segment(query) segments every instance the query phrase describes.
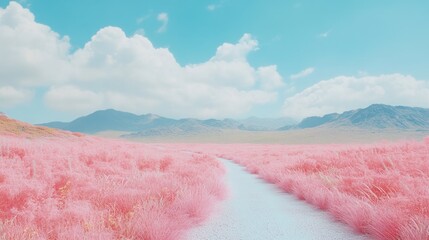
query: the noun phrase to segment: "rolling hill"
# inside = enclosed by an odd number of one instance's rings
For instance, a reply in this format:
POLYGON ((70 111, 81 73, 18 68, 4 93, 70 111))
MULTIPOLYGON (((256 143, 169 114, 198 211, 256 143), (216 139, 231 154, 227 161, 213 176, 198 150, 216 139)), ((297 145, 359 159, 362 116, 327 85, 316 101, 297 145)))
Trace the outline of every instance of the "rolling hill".
POLYGON ((29 137, 38 137, 61 136, 69 136, 73 135, 76 136, 80 136, 77 134, 73 134, 69 132, 66 132, 42 126, 36 126, 7 117, 4 113, 0 113, 0 135, 18 136, 29 137))

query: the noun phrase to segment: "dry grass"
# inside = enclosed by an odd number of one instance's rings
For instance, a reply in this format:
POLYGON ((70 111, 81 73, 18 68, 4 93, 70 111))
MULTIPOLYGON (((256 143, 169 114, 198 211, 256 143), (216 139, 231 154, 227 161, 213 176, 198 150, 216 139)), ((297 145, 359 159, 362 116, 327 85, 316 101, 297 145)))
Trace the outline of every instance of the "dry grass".
POLYGON ((15 136, 19 136, 31 138, 43 137, 62 136, 72 136, 70 135, 78 136, 82 135, 78 133, 71 133, 50 128, 40 126, 36 126, 16 120, 8 118, 9 117, 0 114, 0 134, 2 135, 15 136))

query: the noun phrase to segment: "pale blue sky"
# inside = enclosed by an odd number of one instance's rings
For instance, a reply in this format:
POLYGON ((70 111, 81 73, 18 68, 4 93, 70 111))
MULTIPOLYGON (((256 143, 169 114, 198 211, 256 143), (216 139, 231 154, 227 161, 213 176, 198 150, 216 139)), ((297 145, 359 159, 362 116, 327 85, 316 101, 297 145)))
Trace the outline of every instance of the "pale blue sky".
MULTIPOLYGON (((391 104, 429 106, 425 97, 429 76, 429 1, 414 1, 384 0, 370 1, 354 0, 346 1, 304 0, 290 1, 278 0, 264 1, 224 0, 217 1, 197 0, 115 1, 111 0, 95 1, 75 0, 71 1, 46 0, 42 1, 19 1, 35 15, 35 21, 48 26, 60 36, 69 36, 70 54, 81 48, 101 29, 107 26, 119 27, 130 37, 137 33, 143 34, 156 48, 167 48, 181 67, 208 62, 216 53, 216 49, 224 43, 236 44, 246 32, 258 41, 257 50, 250 50, 246 60, 254 68, 275 65, 284 85, 269 90, 276 93, 276 100, 237 104, 237 108, 247 106, 236 117, 256 116, 265 117, 291 116, 296 118, 357 107, 371 102, 359 100, 375 91, 382 95, 369 100, 391 104), (325 99, 324 92, 317 92, 321 80, 328 80, 326 89, 333 89, 328 83, 344 85, 347 91, 357 92, 357 99, 348 99, 344 105, 334 104, 335 98, 325 99), (398 84, 413 85, 410 95, 396 97, 398 84), (354 84, 336 79, 340 76, 349 76, 358 82, 354 84), (406 99, 414 95, 423 96, 413 102, 406 99), (164 29, 159 32, 164 20, 166 25, 164 29), (158 19, 163 12, 164 18, 158 19), (298 74, 304 71, 308 74, 298 74)), ((8 115, 30 122, 41 122, 55 120, 70 120, 93 109, 70 111, 48 105, 44 95, 54 84, 39 84, 35 87, 23 84, 17 85, 2 83, 0 78, 0 87, 12 86, 18 90, 23 89, 32 94, 32 98, 18 104, 0 105, 8 115)), ((168 103, 161 103, 159 110, 146 106, 121 109, 141 113, 149 111, 169 116, 168 103)), ((199 117, 226 117, 230 113, 219 110, 204 116, 190 110, 189 115, 199 117)), ((66 85, 78 86, 83 91, 89 86, 74 83, 72 78, 66 85)), ((249 87, 237 87, 238 91, 257 89, 257 83, 249 87)), ((121 104, 103 103, 97 106, 118 108, 121 104)), ((10 1, 0 0, 0 7, 4 9, 10 1)), ((171 117, 183 117, 188 114, 184 114, 172 113, 171 117)), ((204 107, 217 106, 222 104, 210 102, 204 107)), ((330 90, 325 94, 336 94, 330 90)), ((192 107, 184 105, 183 110, 192 107)), ((188 79, 184 77, 184 85, 188 79)))

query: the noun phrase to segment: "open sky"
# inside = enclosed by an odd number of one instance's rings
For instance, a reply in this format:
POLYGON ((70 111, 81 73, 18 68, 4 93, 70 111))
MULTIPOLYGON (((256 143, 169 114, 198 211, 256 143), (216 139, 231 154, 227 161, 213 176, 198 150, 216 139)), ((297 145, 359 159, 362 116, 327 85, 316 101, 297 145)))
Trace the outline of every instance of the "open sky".
POLYGON ((34 123, 58 120, 70 120, 96 110, 110 108, 142 114, 148 112, 170 117, 222 118, 226 117, 241 118, 250 116, 269 117, 287 116, 298 120, 304 117, 365 107, 373 103, 429 107, 429 0, 404 1, 400 0, 297 0, 293 1, 279 0, 264 1, 260 0, 145 0, 96 0, 92 1, 80 0, 67 1, 61 0, 22 0, 17 2, 0 0, 0 110, 15 118, 34 123))

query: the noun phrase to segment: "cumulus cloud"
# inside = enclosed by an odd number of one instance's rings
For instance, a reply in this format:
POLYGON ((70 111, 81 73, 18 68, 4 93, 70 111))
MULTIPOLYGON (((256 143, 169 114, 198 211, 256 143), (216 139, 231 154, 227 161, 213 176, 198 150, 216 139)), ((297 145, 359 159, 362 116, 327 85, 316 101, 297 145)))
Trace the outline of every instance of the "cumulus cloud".
POLYGON ((210 60, 215 61, 226 61, 230 62, 233 61, 247 61, 247 56, 250 52, 258 50, 258 41, 254 39, 251 35, 246 33, 242 36, 237 44, 225 43, 218 47, 216 53, 216 55, 210 60))
POLYGON ((223 86, 247 88, 251 88, 256 84, 258 77, 254 69, 247 60, 247 56, 249 53, 257 50, 258 42, 249 34, 244 34, 236 44, 229 43, 225 43, 218 47, 215 55, 209 61, 199 64, 194 64, 185 66, 185 73, 187 77, 195 81, 205 82, 217 86, 223 86))
POLYGON ((61 37, 45 25, 39 24, 34 21, 35 17, 29 10, 23 8, 16 2, 11 1, 5 9, 0 9, 0 103, 0 107, 12 107, 32 99, 32 89, 52 84, 61 83, 67 80, 67 76, 70 71, 70 66, 68 63, 68 56, 70 45, 67 37, 61 37), (51 71, 53 66, 56 71, 51 71))
POLYGON ((316 69, 312 67, 308 67, 310 68, 307 68, 298 73, 294 74, 289 77, 293 80, 294 80, 298 79, 303 78, 312 74, 315 70, 316 69))
POLYGON ((53 87, 45 94, 44 99, 48 106, 54 109, 63 111, 78 112, 88 112, 98 108, 102 106, 103 99, 102 96, 94 92, 87 90, 83 90, 78 88, 74 86, 63 86, 59 87, 53 87))
POLYGON ((257 70, 247 62, 246 57, 248 53, 257 49, 257 43, 249 34, 245 34, 236 44, 226 43, 219 47, 214 57, 204 63, 188 65, 183 67, 178 64, 169 50, 164 48, 155 48, 147 38, 139 35, 127 37, 121 29, 113 27, 107 27, 102 29, 81 49, 71 56, 71 61, 76 70, 75 84, 93 91, 103 92, 103 105, 133 112, 155 112, 170 115, 179 116, 212 117, 236 115, 248 111, 256 104, 261 104, 276 100, 276 92, 259 90, 254 88, 258 82, 273 82, 273 76, 277 77, 275 68, 263 71, 268 72, 258 77, 257 70))
POLYGON ((157 29, 158 33, 161 33, 166 31, 169 19, 168 14, 164 12, 160 13, 159 13, 157 17, 157 20, 161 22, 162 25, 157 29))
POLYGON ((34 22, 34 15, 28 10, 21 7, 17 2, 11 1, 6 8, 0 10, 0 72, 1 80, 0 85, 11 85, 15 87, 32 87, 61 82, 65 81, 67 75, 70 70, 67 61, 68 53, 70 46, 69 41, 67 37, 61 37, 47 26, 34 22), (51 71, 53 66, 55 66, 55 71, 51 71))
POLYGON ((429 85, 427 81, 417 80, 411 76, 396 74, 388 75, 355 77, 341 76, 320 82, 285 100, 284 105, 284 115, 299 119, 310 116, 316 116, 334 112, 343 112, 347 110, 366 107, 371 104, 376 103, 380 103, 392 105, 403 105, 429 108, 429 85))
POLYGON ((271 66, 258 67, 257 73, 260 80, 261 78, 261 86, 263 89, 270 90, 280 88, 284 86, 283 79, 277 70, 277 66, 275 65, 271 65, 271 66))
POLYGON ((31 99, 31 92, 24 90, 17 89, 11 86, 0 86, 0 108, 9 108, 13 107, 30 99, 31 99))
MULTIPOLYGON (((46 26, 35 22, 32 13, 12 1, 6 9, 0 9, 0 28, 2 32, 0 36, 0 87, 9 86, 16 90, 15 95, 20 96, 16 93, 28 93, 34 90, 48 89, 44 96, 44 103, 52 109, 80 114, 104 108, 111 108, 138 113, 152 112, 168 116, 179 117, 189 116, 194 117, 223 117, 238 116, 250 110, 257 104, 263 104, 276 100, 277 96, 276 88, 282 87, 281 78, 275 66, 252 66, 247 60, 248 54, 258 49, 258 42, 249 34, 245 34, 235 43, 225 43, 218 47, 215 55, 205 62, 180 66, 173 55, 167 48, 156 48, 147 37, 137 34, 128 37, 121 28, 107 27, 101 29, 81 48, 71 53, 68 39, 59 35, 46 26)), ((168 14, 159 16, 160 21, 168 22, 168 14)), ((15 97, 19 103, 29 99, 15 97)))

